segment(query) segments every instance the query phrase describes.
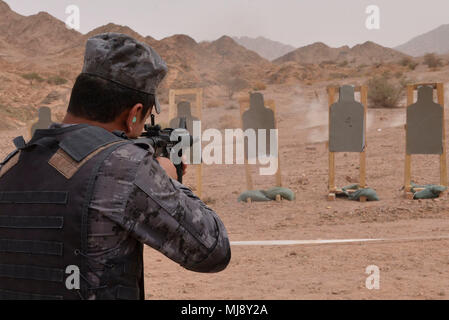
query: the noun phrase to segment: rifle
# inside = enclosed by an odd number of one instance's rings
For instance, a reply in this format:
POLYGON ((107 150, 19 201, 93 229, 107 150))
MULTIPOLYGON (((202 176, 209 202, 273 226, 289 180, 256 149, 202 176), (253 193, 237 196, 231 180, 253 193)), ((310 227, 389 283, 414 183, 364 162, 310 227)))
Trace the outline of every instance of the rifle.
MULTIPOLYGON (((179 144, 187 140, 189 149, 193 144, 193 137, 188 133, 186 123, 186 118, 181 118, 180 120, 179 127, 175 129, 169 128, 161 129, 160 125, 155 123, 155 116, 151 113, 151 125, 146 124, 144 127, 144 131, 141 136, 147 138, 155 151, 154 157, 164 157, 170 159, 172 154, 178 150, 178 156, 180 160, 183 155, 183 150, 182 145, 176 146, 179 144)), ((177 174, 177 180, 182 184, 183 166, 182 160, 178 163, 174 163, 177 174)))

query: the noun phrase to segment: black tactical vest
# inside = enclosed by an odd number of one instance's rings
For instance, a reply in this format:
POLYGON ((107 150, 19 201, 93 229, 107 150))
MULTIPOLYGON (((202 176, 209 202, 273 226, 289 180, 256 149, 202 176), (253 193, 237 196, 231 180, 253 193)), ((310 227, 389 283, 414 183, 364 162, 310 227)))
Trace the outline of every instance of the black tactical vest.
POLYGON ((59 129, 37 130, 29 144, 20 137, 14 140, 17 150, 9 156, 0 166, 0 299, 82 299, 91 295, 93 289, 96 299, 143 299, 143 246, 137 242, 135 250, 125 257, 108 262, 99 287, 92 288, 85 276, 91 266, 91 258, 86 254, 88 234, 88 207, 93 193, 96 175, 104 160, 117 148, 132 141, 111 133, 101 128, 82 124, 59 129), (77 273, 77 267, 80 275, 80 289, 75 289, 73 280, 77 273))

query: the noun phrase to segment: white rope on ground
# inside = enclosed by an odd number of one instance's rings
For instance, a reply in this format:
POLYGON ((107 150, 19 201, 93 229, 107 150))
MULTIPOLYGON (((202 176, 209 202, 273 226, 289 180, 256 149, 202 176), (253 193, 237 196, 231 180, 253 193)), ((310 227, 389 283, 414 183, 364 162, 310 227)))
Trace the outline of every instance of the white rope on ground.
POLYGON ((332 239, 326 240, 322 239, 314 240, 279 240, 257 241, 231 241, 231 245, 236 246, 277 246, 300 245, 327 244, 335 244, 354 243, 377 242, 388 242, 411 241, 423 241, 440 240, 444 240, 449 239, 449 236, 434 236, 430 237, 415 237, 403 238, 381 239, 332 239))

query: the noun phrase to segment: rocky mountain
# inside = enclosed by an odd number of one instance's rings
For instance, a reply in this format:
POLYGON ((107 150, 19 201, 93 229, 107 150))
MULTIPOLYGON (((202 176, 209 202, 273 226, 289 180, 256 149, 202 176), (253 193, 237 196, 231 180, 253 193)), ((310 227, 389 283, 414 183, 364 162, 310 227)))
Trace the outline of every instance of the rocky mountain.
POLYGON ((113 23, 109 23, 109 24, 101 26, 91 31, 82 37, 84 42, 88 39, 95 35, 103 33, 111 32, 118 33, 123 33, 128 35, 134 38, 139 41, 144 42, 148 40, 153 40, 153 38, 149 37, 148 38, 148 39, 136 32, 127 26, 118 25, 113 23))
POLYGON ((253 38, 244 36, 242 37, 233 37, 233 40, 244 47, 257 53, 262 57, 271 61, 280 57, 296 49, 295 47, 288 45, 262 37, 253 38))
MULTIPOLYGON (((152 46, 168 64, 169 71, 160 88, 161 102, 167 102, 169 88, 181 88, 204 87, 206 99, 224 96, 227 88, 238 85, 239 89, 232 89, 243 93, 256 87, 261 88, 268 84, 285 84, 312 83, 313 81, 343 79, 347 77, 361 76, 372 71, 367 68, 361 68, 362 64, 368 65, 377 62, 398 61, 406 55, 370 42, 352 47, 331 48, 321 42, 294 50, 272 62, 227 36, 223 36, 214 41, 197 42, 187 35, 178 34, 158 40, 148 35, 141 35, 128 27, 110 23, 95 29, 85 35, 66 28, 65 23, 44 12, 29 16, 23 16, 13 12, 5 2, 0 0, 0 117, 3 121, 0 128, 8 123, 23 124, 31 115, 35 116, 36 108, 43 105, 50 106, 62 115, 67 105, 67 100, 76 77, 81 71, 86 40, 95 34, 107 32, 126 33, 152 46)), ((265 45, 265 49, 277 47, 277 44, 265 45)), ((262 39, 264 44, 271 40, 262 39)))
POLYGON ((362 44, 359 44, 351 48, 347 46, 343 46, 338 48, 332 48, 321 42, 316 43, 303 47, 297 49, 273 61, 274 63, 279 64, 292 61, 304 64, 319 64, 323 62, 345 63, 358 64, 356 65, 386 62, 393 62, 398 61, 406 55, 395 50, 381 46, 373 42, 368 41, 362 44))
POLYGON ((406 54, 417 57, 424 55, 427 53, 445 54, 449 53, 449 24, 447 24, 439 27, 426 33, 416 37, 405 43, 399 46, 394 48, 395 49, 406 54))
POLYGON ((189 36, 180 34, 157 40, 149 36, 145 37, 137 33, 128 27, 116 25, 111 23, 93 30, 85 36, 85 40, 95 34, 106 32, 116 32, 129 34, 137 39, 150 45, 156 50, 167 63, 170 71, 162 84, 162 88, 175 87, 184 87, 207 86, 220 84, 222 73, 232 68, 240 68, 242 72, 240 76, 249 82, 254 82, 260 75, 262 70, 271 66, 270 62, 251 51, 238 44, 231 37, 223 36, 215 41, 198 43, 189 36))
MULTIPOLYGON (((0 105, 5 106, 34 108, 45 103, 47 95, 55 91, 64 92, 59 96, 66 99, 74 80, 81 70, 86 40, 95 34, 109 32, 126 33, 154 47, 167 63, 170 71, 161 86, 162 98, 167 96, 165 91, 170 88, 204 87, 213 88, 223 86, 223 73, 229 76, 230 72, 247 82, 249 86, 264 77, 265 72, 272 67, 271 63, 254 52, 243 47, 226 35, 215 41, 198 43, 188 35, 175 35, 159 40, 139 34, 130 28, 112 23, 99 27, 85 35, 66 28, 65 23, 44 12, 29 16, 23 16, 12 11, 6 3, 0 0, 0 105), (54 85, 55 81, 65 85, 54 85)), ((65 101, 56 100, 54 104, 64 105, 65 101)))
POLYGON ((7 3, 0 0, 0 49, 6 49, 4 54, 9 55, 13 52, 15 57, 22 55, 30 57, 53 54, 65 49, 75 47, 81 45, 82 36, 79 32, 67 29, 64 22, 59 20, 45 12, 40 12, 37 14, 29 16, 23 16, 18 14, 11 10, 7 3), (7 48, 4 47, 7 43, 7 48))

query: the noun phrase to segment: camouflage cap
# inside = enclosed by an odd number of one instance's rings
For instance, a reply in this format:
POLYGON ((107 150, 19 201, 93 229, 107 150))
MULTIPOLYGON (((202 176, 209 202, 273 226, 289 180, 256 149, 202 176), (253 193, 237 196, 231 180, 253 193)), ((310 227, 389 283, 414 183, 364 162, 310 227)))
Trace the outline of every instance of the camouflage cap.
POLYGON ((93 75, 119 84, 128 88, 132 89, 155 96, 155 102, 156 112, 160 114, 160 105, 156 95, 156 89, 167 73, 168 68, 163 60, 153 48, 146 44, 138 41, 128 35, 115 33, 103 33, 95 36, 87 40, 84 62, 82 73, 93 75))

